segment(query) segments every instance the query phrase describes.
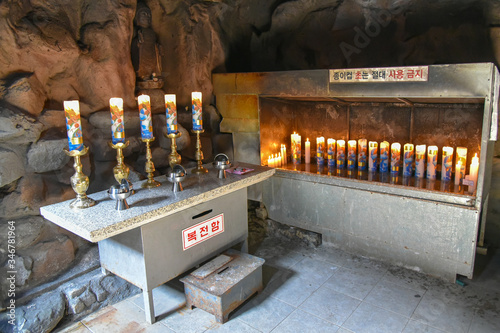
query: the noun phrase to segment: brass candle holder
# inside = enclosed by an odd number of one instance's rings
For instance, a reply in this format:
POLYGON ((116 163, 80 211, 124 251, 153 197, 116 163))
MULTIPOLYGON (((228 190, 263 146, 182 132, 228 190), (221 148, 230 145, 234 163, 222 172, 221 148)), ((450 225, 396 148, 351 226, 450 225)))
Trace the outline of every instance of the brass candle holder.
POLYGON ((84 147, 81 151, 77 150, 73 150, 69 151, 68 149, 64 148, 64 152, 69 156, 74 158, 74 164, 75 174, 70 178, 72 187, 76 194, 76 199, 70 203, 70 208, 75 209, 82 209, 94 206, 97 203, 92 199, 86 196, 86 192, 89 186, 89 179, 82 171, 82 166, 81 162, 80 157, 84 155, 88 152, 88 147, 84 147))
POLYGON ((171 139, 171 152, 168 157, 169 163, 171 170, 173 170, 173 167, 178 164, 180 165, 181 161, 181 156, 177 152, 177 150, 176 139, 180 137, 182 133, 178 132, 177 133, 165 134, 165 136, 171 139))
POLYGON ((202 150, 201 149, 201 145, 200 134, 204 132, 203 128, 202 130, 192 130, 193 133, 196 133, 197 137, 196 142, 196 147, 195 158, 197 162, 197 167, 192 170, 191 172, 195 174, 203 174, 208 172, 208 170, 202 166, 203 154, 202 150))
POLYGON ((142 139, 142 141, 146 143, 146 159, 145 170, 148 176, 148 180, 144 183, 142 185, 143 188, 152 188, 157 187, 161 185, 161 183, 153 179, 153 174, 155 170, 154 163, 153 165, 152 159, 152 155, 150 145, 150 143, 154 141, 156 139, 153 137, 149 139, 142 139))
POLYGON ((122 179, 128 179, 130 170, 129 168, 123 161, 124 158, 122 150, 128 147, 129 143, 128 139, 125 143, 117 142, 119 143, 113 144, 112 141, 107 142, 109 146, 117 151, 117 157, 116 157, 118 164, 113 168, 113 172, 115 180, 120 184, 122 179))

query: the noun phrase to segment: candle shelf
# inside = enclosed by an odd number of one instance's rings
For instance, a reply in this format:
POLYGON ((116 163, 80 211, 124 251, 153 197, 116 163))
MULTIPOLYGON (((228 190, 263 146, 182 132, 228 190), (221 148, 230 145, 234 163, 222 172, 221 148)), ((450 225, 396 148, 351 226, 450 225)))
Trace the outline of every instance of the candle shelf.
MULTIPOLYGON (((289 163, 277 169, 276 173, 254 197, 266 205, 270 219, 322 234, 323 242, 330 242, 347 251, 387 261, 393 264, 401 263, 455 282, 457 273, 472 278, 476 252, 486 253, 484 236, 494 143, 497 139, 499 72, 493 63, 380 68, 363 68, 259 73, 237 73, 213 74, 213 84, 218 109, 222 116, 221 132, 233 133, 234 160, 265 164, 269 157, 277 153, 280 144, 286 147, 289 163), (361 139, 377 145, 379 161, 382 149, 388 149, 383 165, 387 172, 360 171, 352 149, 350 164, 348 160, 348 141, 361 139), (307 156, 317 156, 317 137, 336 140, 336 167, 330 168, 326 162, 319 166, 313 158, 310 164, 303 164, 306 138, 311 141, 307 156), (469 193, 471 186, 455 185, 453 173, 457 169, 474 180, 473 193, 469 193), (438 150, 433 163, 427 166, 428 146, 436 146, 438 150), (414 148, 413 161, 404 158, 404 146, 414 148), (467 156, 457 163, 458 147, 466 148, 467 156), (446 164, 448 181, 441 181, 441 167, 446 164), (443 147, 454 147, 454 155, 443 155, 443 147), (413 167, 409 177, 402 177, 410 162, 413 167), (395 142, 400 154, 391 156, 391 147, 395 142), (424 178, 415 178, 416 161, 419 160, 418 174, 424 173, 424 178), (426 161, 423 171, 421 148, 424 144, 426 161), (436 179, 427 180, 427 170, 433 176, 436 170, 436 179), (253 155, 247 147, 259 147, 253 155), (342 160, 344 168, 337 168, 342 160), (298 140, 290 138, 293 133, 298 140), (472 163, 476 153, 478 158, 472 163)), ((321 157, 326 159, 326 152, 321 151, 321 157)))

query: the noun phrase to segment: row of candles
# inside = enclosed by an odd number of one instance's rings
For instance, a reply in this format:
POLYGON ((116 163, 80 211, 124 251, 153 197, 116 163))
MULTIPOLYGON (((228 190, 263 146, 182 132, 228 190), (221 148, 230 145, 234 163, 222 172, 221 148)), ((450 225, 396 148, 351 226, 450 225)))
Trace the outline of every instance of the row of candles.
MULTIPOLYGON (((64 107, 66 119, 66 124, 69 148, 70 151, 74 150, 83 151, 83 139, 81 126, 79 100, 73 100, 71 101, 64 101, 64 107)), ((123 98, 111 98, 109 102, 110 107, 112 140, 112 144, 125 143, 124 119, 123 108, 123 98)), ((152 118, 150 96, 146 95, 141 95, 137 97, 141 127, 141 136, 143 140, 149 140, 153 138, 153 133, 152 118)), ((167 134, 178 134, 177 121, 176 94, 164 94, 166 115, 167 134)), ((203 131, 202 112, 202 92, 192 92, 192 125, 193 131, 203 131)))
MULTIPOLYGON (((316 163, 322 166, 326 162, 329 167, 353 169, 384 172, 390 172, 398 175, 402 166, 404 178, 413 175, 418 178, 436 179, 437 158, 439 149, 437 146, 415 145, 408 143, 403 146, 403 161, 401 161, 401 143, 390 143, 386 141, 381 142, 371 141, 367 142, 367 139, 351 140, 347 141, 347 155, 345 140, 327 139, 325 147, 325 137, 317 137, 316 142, 316 163), (415 170, 413 170, 413 162, 415 162, 415 170)), ((479 160, 476 153, 471 162, 469 169, 469 175, 465 177, 467 156, 467 147, 456 147, 455 181, 455 185, 466 184, 475 188, 477 180, 479 165, 479 160)), ((446 146, 442 148, 442 158, 441 181, 452 181, 452 175, 454 148, 446 146)), ((292 163, 300 165, 302 156, 301 149, 301 136, 294 132, 291 136, 291 151, 292 163)), ((280 167, 286 164, 286 149, 282 143, 280 154, 269 156, 268 165, 274 167, 280 167)), ((305 150, 304 159, 306 164, 310 164, 311 156, 311 144, 308 138, 305 144, 305 150)))

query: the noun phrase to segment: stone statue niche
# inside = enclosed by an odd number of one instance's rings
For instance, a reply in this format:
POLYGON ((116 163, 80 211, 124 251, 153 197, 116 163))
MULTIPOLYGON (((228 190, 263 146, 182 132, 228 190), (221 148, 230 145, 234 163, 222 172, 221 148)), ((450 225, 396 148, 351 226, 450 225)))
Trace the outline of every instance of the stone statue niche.
POLYGON ((133 65, 136 73, 136 85, 138 89, 158 89, 162 87, 164 82, 161 76, 162 72, 161 61, 161 57, 162 51, 161 46, 157 41, 156 33, 151 27, 151 9, 143 2, 137 2, 136 14, 134 20, 134 35, 131 47, 133 65))

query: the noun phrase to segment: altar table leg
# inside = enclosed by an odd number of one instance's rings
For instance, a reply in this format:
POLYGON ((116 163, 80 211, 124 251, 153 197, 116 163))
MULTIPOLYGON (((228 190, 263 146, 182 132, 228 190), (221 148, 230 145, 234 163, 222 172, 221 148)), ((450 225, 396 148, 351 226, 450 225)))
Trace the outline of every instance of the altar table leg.
POLYGON ((151 324, 155 323, 154 304, 152 290, 143 290, 144 304, 144 308, 147 322, 151 324))

